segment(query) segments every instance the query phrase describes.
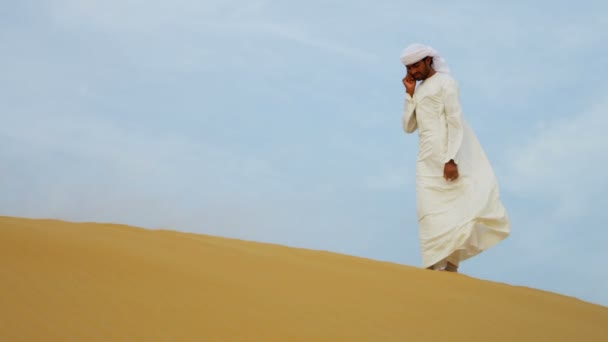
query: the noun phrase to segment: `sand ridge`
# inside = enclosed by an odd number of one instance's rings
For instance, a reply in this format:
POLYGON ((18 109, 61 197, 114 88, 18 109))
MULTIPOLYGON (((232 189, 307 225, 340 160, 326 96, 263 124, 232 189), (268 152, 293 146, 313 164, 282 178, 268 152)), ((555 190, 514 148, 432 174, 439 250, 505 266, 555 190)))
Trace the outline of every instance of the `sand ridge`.
POLYGON ((150 230, 119 225, 0 217, 0 341, 7 341, 319 341, 608 341, 608 308, 543 291, 480 280, 465 276, 422 270, 417 268, 332 253, 165 230, 150 230))

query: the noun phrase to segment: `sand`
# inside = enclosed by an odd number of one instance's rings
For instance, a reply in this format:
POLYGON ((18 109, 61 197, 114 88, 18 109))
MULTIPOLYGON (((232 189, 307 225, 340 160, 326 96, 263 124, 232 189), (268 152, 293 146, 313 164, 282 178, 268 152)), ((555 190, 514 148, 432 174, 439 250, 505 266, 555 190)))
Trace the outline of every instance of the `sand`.
POLYGON ((332 253, 163 230, 150 230, 118 225, 0 217, 0 341, 531 341, 608 341, 608 308, 552 293, 475 279, 464 275, 429 271, 411 267, 332 253))

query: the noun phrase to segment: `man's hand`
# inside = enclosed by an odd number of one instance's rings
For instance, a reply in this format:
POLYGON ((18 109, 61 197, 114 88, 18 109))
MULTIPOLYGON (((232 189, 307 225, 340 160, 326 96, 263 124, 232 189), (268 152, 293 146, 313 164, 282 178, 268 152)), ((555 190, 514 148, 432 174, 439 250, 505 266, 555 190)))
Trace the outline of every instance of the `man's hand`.
POLYGON ((457 166, 453 159, 449 161, 449 162, 445 164, 444 169, 444 178, 448 181, 453 181, 457 179, 459 175, 457 166))
POLYGON ((413 96, 415 89, 416 85, 416 81, 414 77, 408 72, 406 76, 404 77, 402 81, 406 89, 406 92, 412 96, 413 96))

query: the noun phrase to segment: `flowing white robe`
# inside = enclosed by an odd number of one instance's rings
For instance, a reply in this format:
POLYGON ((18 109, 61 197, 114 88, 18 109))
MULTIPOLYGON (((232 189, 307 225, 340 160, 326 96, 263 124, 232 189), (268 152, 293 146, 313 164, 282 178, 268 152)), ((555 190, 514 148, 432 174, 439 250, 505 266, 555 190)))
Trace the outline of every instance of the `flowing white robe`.
POLYGON ((499 189, 493 170, 482 148, 473 132, 463 119, 458 94, 458 87, 455 81, 449 74, 437 72, 417 86, 413 97, 406 93, 403 121, 403 128, 408 134, 418 130, 419 136, 419 151, 416 163, 416 197, 419 234, 423 264, 424 268, 437 264, 449 257, 451 261, 461 261, 471 257, 492 246, 508 236, 510 232, 509 218, 499 198, 499 189), (458 166, 459 176, 455 181, 448 181, 443 178, 444 165, 452 158, 458 166))

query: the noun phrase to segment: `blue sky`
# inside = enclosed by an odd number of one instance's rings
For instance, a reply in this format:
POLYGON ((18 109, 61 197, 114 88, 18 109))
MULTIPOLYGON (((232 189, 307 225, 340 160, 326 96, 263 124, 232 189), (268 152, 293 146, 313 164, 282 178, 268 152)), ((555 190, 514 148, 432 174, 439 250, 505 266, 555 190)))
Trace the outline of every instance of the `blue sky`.
POLYGON ((25 0, 0 3, 0 116, 0 215, 59 218, 68 220, 117 222, 153 228, 166 228, 332 251, 417 266, 420 262, 415 211, 414 164, 417 151, 417 135, 405 135, 401 128, 404 68, 399 61, 400 50, 414 41, 432 45, 444 56, 458 81, 465 116, 477 134, 499 178, 502 198, 512 220, 512 234, 507 240, 462 265, 463 272, 474 277, 552 291, 608 306, 607 178, 608 68, 603 67, 608 51, 608 6, 600 1, 540 1, 536 2, 442 1, 417 2, 399 1, 221 1, 25 0))

